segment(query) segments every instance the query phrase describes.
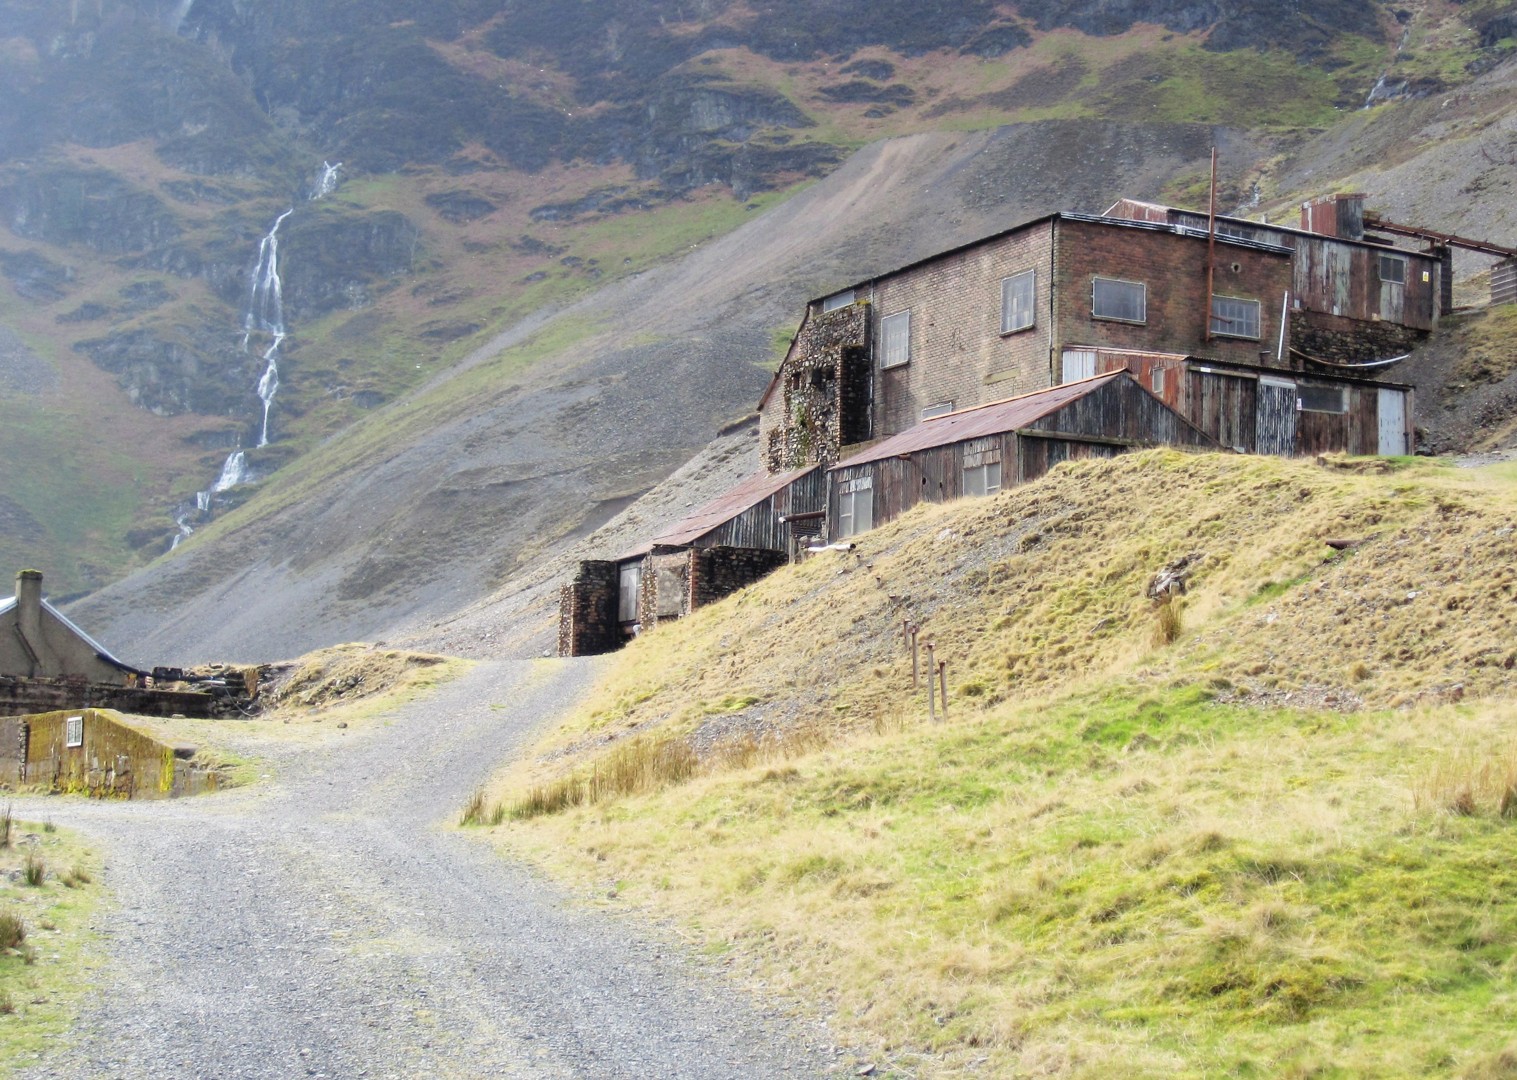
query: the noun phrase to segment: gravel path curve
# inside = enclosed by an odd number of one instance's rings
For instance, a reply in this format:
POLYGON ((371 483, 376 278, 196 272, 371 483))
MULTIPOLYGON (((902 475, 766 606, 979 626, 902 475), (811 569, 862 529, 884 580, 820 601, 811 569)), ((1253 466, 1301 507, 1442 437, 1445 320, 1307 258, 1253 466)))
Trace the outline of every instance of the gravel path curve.
POLYGON ((16 814, 78 828, 101 844, 117 905, 101 929, 109 941, 108 989, 88 999, 81 1026, 67 1046, 21 1075, 28 1077, 751 1077, 824 1075, 838 1066, 825 1025, 761 1005, 635 920, 577 906, 553 886, 501 858, 476 837, 445 828, 475 787, 537 727, 567 708, 595 669, 585 661, 488 662, 385 719, 320 747, 275 749, 275 780, 254 788, 173 802, 110 804, 58 799, 16 801, 16 814))

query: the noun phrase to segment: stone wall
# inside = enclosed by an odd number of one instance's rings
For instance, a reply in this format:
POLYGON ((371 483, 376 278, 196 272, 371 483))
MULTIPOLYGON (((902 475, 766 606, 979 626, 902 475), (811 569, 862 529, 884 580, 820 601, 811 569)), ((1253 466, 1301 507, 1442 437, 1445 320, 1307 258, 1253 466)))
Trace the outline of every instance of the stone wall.
POLYGON ((1314 312, 1292 311, 1288 334, 1291 348, 1310 357, 1336 363, 1361 363, 1404 355, 1412 351, 1424 342, 1428 335, 1416 329, 1390 322, 1368 322, 1314 312))
POLYGON ((661 548, 654 551, 644 561, 640 585, 639 608, 639 624, 644 629, 650 629, 663 620, 679 618, 689 613, 692 550, 683 548, 661 548))
POLYGON ((28 735, 28 729, 22 717, 9 716, 0 718, 0 787, 12 790, 20 786, 24 772, 28 735))
POLYGON ((692 606, 697 608, 717 601, 744 587, 753 584, 787 563, 788 555, 784 552, 744 548, 716 547, 694 551, 690 566, 692 606))
POLYGON ((870 309, 868 303, 856 303, 824 313, 816 309, 809 313, 778 375, 777 383, 761 415, 761 447, 769 472, 778 472, 811 464, 829 465, 837 461, 838 447, 870 437, 871 366, 869 356, 870 309))
POLYGON ((34 679, 12 676, 0 676, 0 713, 21 715, 67 709, 106 708, 130 714, 159 717, 185 716, 203 718, 238 715, 235 703, 203 693, 159 690, 98 684, 76 679, 34 679))
POLYGON ((25 753, 21 758, 17 786, 43 787, 55 793, 82 794, 100 798, 164 798, 215 790, 219 785, 219 774, 190 764, 197 748, 190 746, 173 746, 135 727, 116 711, 100 709, 62 710, 19 718, 25 728, 25 753), (68 746, 69 719, 79 717, 80 745, 68 746))
POLYGON ((622 636, 617 619, 618 563, 612 561, 593 560, 581 562, 574 578, 561 588, 558 651, 559 656, 588 656, 613 651, 621 646, 622 636))

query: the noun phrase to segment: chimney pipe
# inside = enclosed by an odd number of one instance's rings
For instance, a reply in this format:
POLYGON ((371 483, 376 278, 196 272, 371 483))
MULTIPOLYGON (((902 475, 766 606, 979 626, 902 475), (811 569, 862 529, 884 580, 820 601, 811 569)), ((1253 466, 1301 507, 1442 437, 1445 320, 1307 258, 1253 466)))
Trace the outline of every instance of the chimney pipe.
POLYGON ((38 653, 42 643, 41 619, 42 587, 42 573, 35 570, 22 570, 16 576, 16 627, 23 645, 35 664, 38 662, 38 653))

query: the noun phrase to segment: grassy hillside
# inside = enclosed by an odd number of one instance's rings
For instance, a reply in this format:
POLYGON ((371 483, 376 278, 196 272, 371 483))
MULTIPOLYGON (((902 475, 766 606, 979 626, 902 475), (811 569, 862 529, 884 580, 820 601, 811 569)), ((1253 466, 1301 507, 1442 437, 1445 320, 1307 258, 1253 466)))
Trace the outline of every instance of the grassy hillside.
POLYGON ((1517 805, 1517 733, 1512 729, 1517 549, 1517 468, 1466 470, 1422 462, 1301 462, 1156 452, 1060 468, 1041 482, 988 499, 924 508, 863 538, 857 553, 823 555, 637 642, 611 661, 597 696, 474 809, 505 845, 620 901, 680 916, 706 944, 770 980, 834 1002, 844 1022, 923 1075, 1506 1075, 1512 1059, 1517 980, 1507 943, 1517 926, 1508 853, 1517 805), (915 619, 949 661, 950 719, 931 726, 898 637, 902 618, 915 619), (1193 555, 1177 628, 1144 593, 1153 574, 1193 555))

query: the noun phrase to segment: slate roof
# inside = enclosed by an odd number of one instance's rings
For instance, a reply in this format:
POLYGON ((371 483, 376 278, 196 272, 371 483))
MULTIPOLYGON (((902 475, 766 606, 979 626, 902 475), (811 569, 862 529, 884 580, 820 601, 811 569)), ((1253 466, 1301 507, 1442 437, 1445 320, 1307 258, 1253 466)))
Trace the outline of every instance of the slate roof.
MULTIPOLYGON (((45 599, 41 603, 42 608, 58 620, 68 629, 92 649, 98 658, 124 672, 135 674, 145 674, 141 670, 114 657, 108 650, 69 619, 45 599)), ((15 596, 0 598, 0 615, 4 615, 15 608, 15 596)))

